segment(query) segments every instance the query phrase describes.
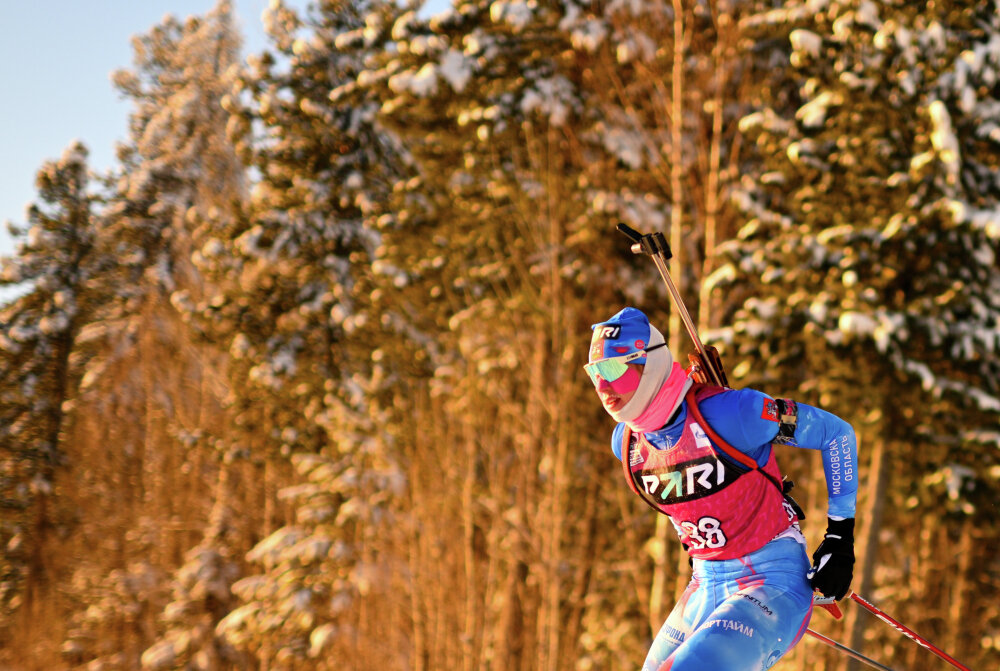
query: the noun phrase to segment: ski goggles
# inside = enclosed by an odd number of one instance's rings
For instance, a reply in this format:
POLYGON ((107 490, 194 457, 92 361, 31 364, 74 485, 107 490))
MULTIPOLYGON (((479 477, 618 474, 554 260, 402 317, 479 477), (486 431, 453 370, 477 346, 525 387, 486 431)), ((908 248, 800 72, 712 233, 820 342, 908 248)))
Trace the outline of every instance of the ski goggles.
POLYGON ((666 346, 666 343, 662 343, 626 355, 601 359, 585 364, 584 368, 595 386, 599 384, 599 378, 610 383, 620 379, 629 369, 627 364, 645 356, 647 352, 666 346))

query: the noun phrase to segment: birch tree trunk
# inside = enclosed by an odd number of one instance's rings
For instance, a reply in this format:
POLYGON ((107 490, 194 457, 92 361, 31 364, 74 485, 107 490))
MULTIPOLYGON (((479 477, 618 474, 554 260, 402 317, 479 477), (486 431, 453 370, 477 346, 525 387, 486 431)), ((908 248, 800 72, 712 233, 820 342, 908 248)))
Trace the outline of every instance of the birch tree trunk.
MULTIPOLYGON (((683 207, 683 190, 684 162, 683 141, 685 32, 683 7, 680 0, 673 0, 673 48, 671 105, 670 114, 671 160, 670 173, 671 211, 669 240, 673 256, 671 266, 671 278, 680 296, 684 296, 686 284, 684 280, 683 207)), ((650 607, 650 618, 654 625, 652 631, 656 633, 666 614, 666 609, 662 601, 665 590, 667 561, 657 561, 655 565, 650 607)), ((675 360, 679 360, 685 350, 683 343, 684 330, 677 306, 672 306, 669 321, 669 346, 675 360)), ((657 539, 666 539, 671 532, 667 516, 657 515, 656 533, 657 539)), ((679 599, 688 581, 683 571, 677 571, 674 589, 674 603, 679 599)), ((675 565, 679 567, 687 562, 681 557, 675 565)))

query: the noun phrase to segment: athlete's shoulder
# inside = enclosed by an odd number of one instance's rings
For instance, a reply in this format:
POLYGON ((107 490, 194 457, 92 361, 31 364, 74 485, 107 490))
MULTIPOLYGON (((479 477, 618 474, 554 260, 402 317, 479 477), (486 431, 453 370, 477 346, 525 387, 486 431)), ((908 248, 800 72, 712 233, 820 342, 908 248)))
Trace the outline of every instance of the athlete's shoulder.
POLYGON ((612 450, 616 457, 620 460, 622 459, 622 444, 624 433, 625 423, 618 423, 613 431, 611 440, 612 446, 612 450))
POLYGON ((710 396, 699 402, 699 407, 707 422, 724 438, 736 447, 755 448, 771 442, 778 430, 778 414, 775 400, 767 394, 751 388, 728 389, 710 396))
POLYGON ((724 389, 709 387, 704 390, 709 393, 716 391, 713 395, 708 395, 699 401, 699 407, 703 412, 707 411, 713 413, 738 413, 742 415, 754 414, 763 415, 768 406, 768 401, 773 405, 774 399, 766 394, 757 390, 749 388, 737 389, 724 389))

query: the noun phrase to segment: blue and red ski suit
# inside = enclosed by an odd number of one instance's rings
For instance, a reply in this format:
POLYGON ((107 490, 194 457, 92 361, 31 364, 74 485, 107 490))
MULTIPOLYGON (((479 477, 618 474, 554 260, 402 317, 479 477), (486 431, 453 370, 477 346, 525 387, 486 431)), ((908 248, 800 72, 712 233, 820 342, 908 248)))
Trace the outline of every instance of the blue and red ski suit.
POLYGON ((642 671, 757 671, 769 668, 789 650, 805 633, 812 611, 812 589, 806 577, 810 565, 797 519, 781 492, 781 476, 771 444, 782 444, 821 451, 828 492, 828 515, 835 517, 854 517, 857 486, 857 449, 855 433, 848 423, 823 409, 773 398, 752 389, 733 390, 695 384, 669 423, 657 431, 635 434, 623 423, 616 425, 611 444, 633 491, 660 512, 669 516, 693 561, 693 574, 688 587, 652 642, 642 671))

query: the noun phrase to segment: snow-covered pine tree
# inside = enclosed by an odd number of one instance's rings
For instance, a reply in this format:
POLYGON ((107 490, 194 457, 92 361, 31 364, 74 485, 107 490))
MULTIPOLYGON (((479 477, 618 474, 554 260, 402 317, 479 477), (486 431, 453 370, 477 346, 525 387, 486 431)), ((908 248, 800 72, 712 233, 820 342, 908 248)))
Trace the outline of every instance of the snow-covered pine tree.
MULTIPOLYGON (((115 295, 86 325, 90 345, 99 351, 87 365, 84 391, 76 409, 74 444, 89 464, 87 486, 74 489, 76 504, 89 513, 71 542, 88 560, 79 566, 68 599, 84 609, 71 615, 64 652, 76 662, 139 667, 142 652, 164 632, 173 633, 180 627, 176 619, 159 620, 160 611, 168 601, 170 584, 167 580, 132 580, 133 573, 162 577, 178 570, 177 589, 188 588, 186 646, 177 658, 187 661, 212 644, 214 623, 226 610, 213 600, 229 592, 203 589, 207 580, 184 581, 193 573, 178 565, 193 547, 215 542, 212 548, 223 559, 238 557, 243 549, 217 545, 228 538, 210 529, 203 540, 200 524, 216 506, 217 481, 226 477, 222 450, 217 449, 225 390, 218 382, 223 354, 191 326, 186 304, 204 292, 204 281, 190 259, 205 220, 218 219, 243 195, 243 170, 225 135, 228 115, 221 106, 240 47, 230 2, 222 0, 207 15, 179 20, 169 15, 149 32, 134 39, 135 67, 115 73, 114 82, 133 105, 128 140, 119 149, 119 165, 98 241, 99 248, 116 261, 102 275, 100 283, 115 295), (86 604, 104 588, 115 592, 114 579, 121 581, 117 595, 121 606, 88 610, 86 604), (93 582, 87 575, 107 574, 108 580, 93 582)), ((234 534, 248 547, 246 535, 234 534)))
MULTIPOLYGON (((995 379, 996 271, 997 224, 992 218, 998 193, 993 167, 998 157, 988 112, 993 106, 989 85, 994 75, 992 9, 977 15, 948 8, 926 17, 901 9, 882 9, 870 2, 842 2, 816 17, 792 6, 756 18, 770 29, 780 25, 789 37, 800 97, 793 105, 794 118, 787 118, 788 107, 765 107, 742 121, 745 131, 763 147, 764 169, 738 197, 750 219, 728 251, 737 261, 717 278, 721 284, 736 271, 740 284, 762 297, 744 304, 740 332, 783 335, 804 326, 805 336, 830 347, 866 345, 873 359, 893 366, 929 399, 951 399, 951 407, 916 419, 916 428, 944 418, 958 407, 987 413, 966 426, 968 439, 996 442, 996 432, 982 432, 999 409, 995 379)), ((810 347, 786 345, 765 350, 753 379, 778 378, 784 362, 793 359, 795 368, 810 347)))
POLYGON ((379 638, 391 616, 361 617, 372 592, 385 592, 398 567, 388 570, 374 540, 392 541, 382 525, 391 501, 401 493, 401 477, 387 444, 379 381, 388 372, 377 364, 382 328, 358 280, 368 273, 378 238, 370 223, 383 212, 403 159, 376 123, 379 102, 362 92, 332 101, 330 91, 356 80, 366 60, 382 52, 399 7, 393 2, 326 2, 302 17, 275 1, 264 19, 277 54, 256 55, 226 105, 233 115, 232 130, 245 158, 258 172, 245 219, 201 254, 203 266, 215 265, 220 291, 203 308, 226 325, 232 363, 229 373, 235 425, 230 440, 244 442, 265 483, 266 517, 260 532, 268 535, 246 556, 260 573, 240 580, 233 589, 243 603, 218 624, 218 636, 236 648, 250 652, 265 664, 343 665, 349 659, 356 669, 399 665, 398 652, 379 638))
POLYGON ((128 141, 118 147, 119 169, 117 195, 110 206, 111 233, 116 235, 122 258, 130 262, 133 283, 148 270, 149 288, 168 293, 180 289, 189 291, 200 283, 191 268, 190 258, 197 242, 191 221, 198 215, 205 219, 212 208, 228 208, 233 200, 243 195, 244 169, 229 145, 226 129, 229 117, 220 102, 231 86, 232 69, 238 60, 240 44, 230 0, 220 0, 214 9, 203 17, 190 16, 182 21, 169 15, 147 34, 133 39, 134 68, 116 71, 113 83, 132 104, 128 141))
MULTIPOLYGON (((879 523, 880 502, 869 499, 867 563, 858 580, 864 589, 872 578, 920 591, 921 598, 906 599, 898 611, 919 629, 925 604, 958 599, 967 618, 987 595, 970 602, 961 562, 930 550, 961 542, 935 519, 969 516, 951 528, 989 529, 987 502, 997 498, 995 479, 987 475, 996 466, 1000 407, 1000 273, 996 259, 1000 248, 997 120, 998 16, 996 3, 937 3, 924 7, 864 1, 792 2, 748 20, 744 28, 759 41, 756 56, 769 71, 762 79, 758 109, 742 121, 760 167, 749 166, 737 199, 748 220, 725 254, 730 261, 711 281, 741 299, 730 331, 740 362, 734 376, 745 383, 786 390, 855 421, 871 459, 871 481, 887 478, 896 497, 879 523), (872 573, 879 538, 892 541, 892 552, 921 557, 909 572, 872 573), (913 534, 914 518, 926 521, 920 534, 913 534)), ((977 666, 995 664, 996 654, 956 635, 958 656, 977 666)))
POLYGON ((10 227, 17 241, 16 256, 4 258, 0 283, 20 286, 19 295, 0 309, 0 426, 0 501, 4 511, 0 518, 0 628, 12 625, 11 612, 20 608, 26 618, 37 617, 54 561, 52 533, 67 530, 68 519, 60 519, 55 480, 57 468, 66 464, 64 437, 71 419, 66 412, 75 398, 81 371, 79 358, 73 359, 81 326, 100 301, 91 285, 99 260, 94 244, 99 197, 91 191, 87 148, 77 141, 68 147, 59 160, 46 163, 36 174, 37 201, 27 211, 27 228, 10 227))
MULTIPOLYGON (((277 2, 267 11, 266 24, 280 55, 256 54, 225 103, 231 114, 230 132, 242 154, 258 174, 243 218, 204 243, 196 257, 220 288, 194 309, 205 317, 220 322, 217 332, 227 338, 235 365, 233 386, 244 398, 237 402, 236 413, 253 413, 254 395, 269 398, 267 425, 276 431, 268 436, 274 455, 288 457, 291 444, 279 435, 283 427, 299 427, 294 444, 313 452, 326 443, 324 425, 334 421, 331 403, 346 387, 335 381, 350 376, 351 356, 342 344, 360 308, 353 293, 358 267, 367 269, 377 239, 365 229, 365 220, 382 200, 397 159, 373 126, 374 107, 368 102, 336 106, 327 98, 331 89, 355 77, 364 53, 336 49, 332 43, 340 34, 357 28, 367 8, 356 3, 326 3, 314 23, 305 26, 292 10, 277 2)), ((249 416, 239 421, 255 434, 261 433, 249 416)))

